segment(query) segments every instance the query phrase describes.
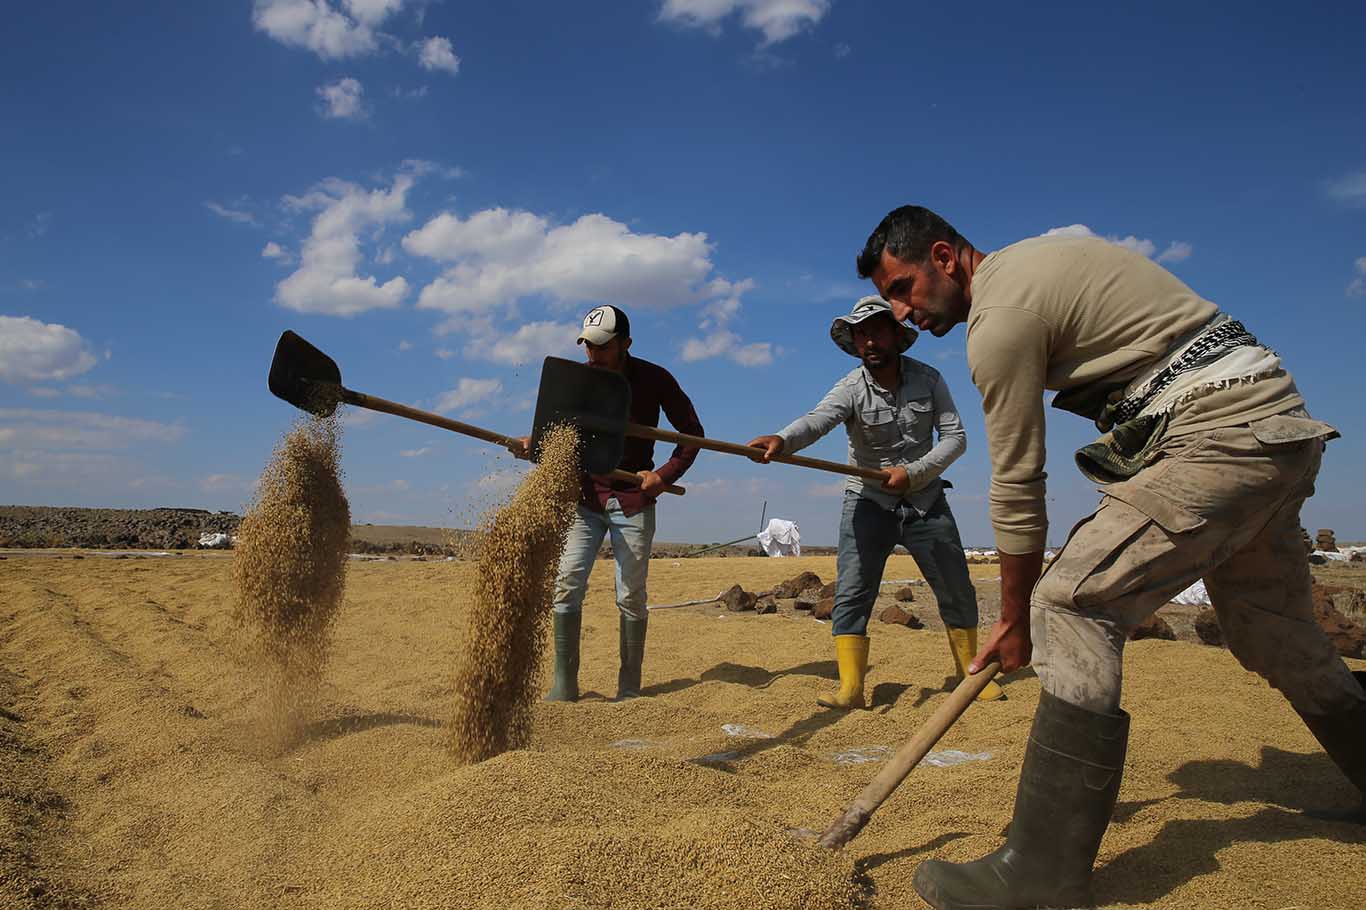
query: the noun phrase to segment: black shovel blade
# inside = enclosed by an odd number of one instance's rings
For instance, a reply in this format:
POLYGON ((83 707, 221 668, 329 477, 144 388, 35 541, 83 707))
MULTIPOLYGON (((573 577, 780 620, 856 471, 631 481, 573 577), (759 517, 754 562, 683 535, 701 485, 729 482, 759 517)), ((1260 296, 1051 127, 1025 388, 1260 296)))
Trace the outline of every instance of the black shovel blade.
POLYGON ((269 389, 276 396, 304 410, 321 417, 331 416, 335 411, 343 392, 339 367, 331 358, 291 330, 285 330, 277 343, 268 378, 269 389))
POLYGON ((539 460, 539 448, 544 433, 554 425, 571 424, 578 428, 581 440, 581 463, 585 472, 592 474, 604 474, 618 468, 624 453, 624 428, 629 415, 632 390, 623 374, 556 357, 545 357, 534 418, 531 446, 532 460, 539 460))

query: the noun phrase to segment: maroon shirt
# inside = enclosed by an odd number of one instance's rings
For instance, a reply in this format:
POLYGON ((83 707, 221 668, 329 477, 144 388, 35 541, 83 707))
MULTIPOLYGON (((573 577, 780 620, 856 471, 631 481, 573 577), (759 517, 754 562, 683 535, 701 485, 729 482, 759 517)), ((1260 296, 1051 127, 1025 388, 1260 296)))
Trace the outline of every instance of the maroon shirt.
MULTIPOLYGON (((623 373, 631 388, 630 422, 658 428, 661 409, 677 432, 698 436, 706 435, 692 404, 670 372, 651 362, 628 355, 623 373)), ((695 461, 699 448, 677 445, 668 461, 655 469, 653 459, 655 441, 627 436, 619 469, 635 473, 644 470, 654 470, 667 485, 676 482, 695 461)), ((599 512, 605 511, 607 500, 615 496, 625 516, 634 515, 655 501, 656 496, 647 496, 638 487, 623 481, 614 481, 584 474, 582 480, 581 505, 599 512)))

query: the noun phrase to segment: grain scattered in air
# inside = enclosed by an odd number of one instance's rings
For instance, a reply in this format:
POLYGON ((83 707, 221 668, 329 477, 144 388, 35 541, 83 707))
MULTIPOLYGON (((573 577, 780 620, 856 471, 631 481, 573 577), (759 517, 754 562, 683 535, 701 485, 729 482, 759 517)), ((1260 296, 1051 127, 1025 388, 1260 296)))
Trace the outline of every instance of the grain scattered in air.
POLYGON ((505 751, 524 747, 529 742, 532 714, 556 570, 568 528, 574 519, 579 492, 579 437, 572 427, 554 427, 542 437, 539 464, 527 475, 508 503, 483 522, 477 546, 477 569, 472 587, 467 637, 457 662, 452 740, 453 753, 460 762, 478 762, 505 751))
POLYGON ((249 636, 253 653, 266 684, 268 733, 280 741, 292 737, 315 691, 327 661, 332 631, 344 592, 350 522, 349 506, 341 484, 338 416, 302 418, 282 440, 262 474, 253 501, 240 525, 232 571, 237 593, 237 620, 249 636))

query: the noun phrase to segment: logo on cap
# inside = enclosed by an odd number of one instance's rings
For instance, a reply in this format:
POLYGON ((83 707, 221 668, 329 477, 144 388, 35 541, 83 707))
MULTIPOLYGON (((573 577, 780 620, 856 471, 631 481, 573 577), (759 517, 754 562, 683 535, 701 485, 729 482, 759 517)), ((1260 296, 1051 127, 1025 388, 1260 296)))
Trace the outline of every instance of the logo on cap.
POLYGON ((602 307, 593 309, 585 318, 584 323, 584 327, 596 327, 600 325, 606 310, 602 307))

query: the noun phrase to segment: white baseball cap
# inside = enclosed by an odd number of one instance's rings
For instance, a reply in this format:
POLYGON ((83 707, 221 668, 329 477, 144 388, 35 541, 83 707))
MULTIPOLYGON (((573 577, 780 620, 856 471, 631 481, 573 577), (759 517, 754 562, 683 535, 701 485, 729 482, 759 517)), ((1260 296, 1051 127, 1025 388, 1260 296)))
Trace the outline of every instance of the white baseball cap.
POLYGON ((615 337, 630 338, 630 325, 628 316, 615 306, 605 305, 594 308, 584 318, 581 331, 576 343, 590 342, 595 345, 603 345, 615 337))

